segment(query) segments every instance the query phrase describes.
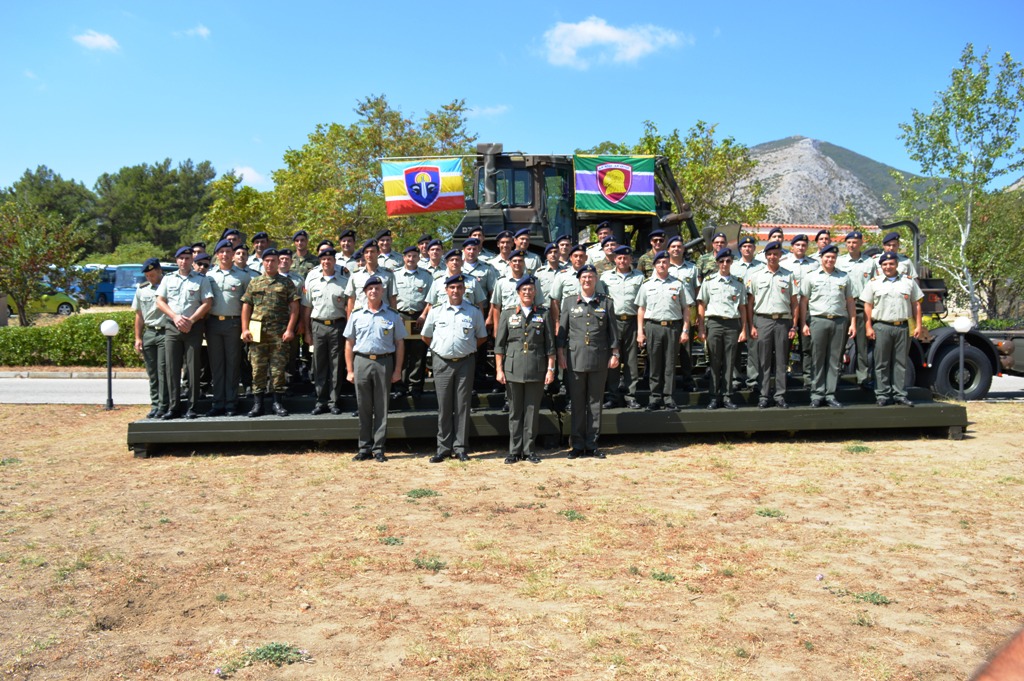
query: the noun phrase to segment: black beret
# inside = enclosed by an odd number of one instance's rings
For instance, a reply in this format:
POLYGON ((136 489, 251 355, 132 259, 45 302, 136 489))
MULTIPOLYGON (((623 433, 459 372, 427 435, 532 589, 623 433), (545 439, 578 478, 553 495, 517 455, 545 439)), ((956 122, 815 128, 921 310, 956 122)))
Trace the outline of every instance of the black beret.
POLYGON ((196 248, 200 248, 205 249, 206 247, 206 243, 204 242, 196 242, 191 245, 191 248, 195 249, 196 248))
POLYGON ((603 248, 607 243, 612 242, 618 243, 617 238, 613 235, 609 235, 601 239, 600 243, 603 248))
POLYGON ((562 235, 557 238, 554 243, 557 244, 563 241, 571 241, 571 237, 568 235, 562 235))
POLYGON ((749 236, 745 236, 738 241, 738 246, 742 246, 747 244, 751 244, 756 246, 756 241, 753 237, 749 236))
POLYGON ((376 275, 372 275, 364 282, 363 286, 363 290, 371 286, 378 285, 383 285, 383 281, 380 277, 376 275))
POLYGON ((446 287, 454 284, 465 283, 465 275, 461 273, 459 274, 451 275, 445 279, 445 285, 446 287))
POLYGON ((325 239, 318 243, 317 247, 318 249, 323 246, 326 245, 331 246, 329 247, 334 248, 334 243, 329 240, 325 239))
POLYGON ((194 257, 194 262, 199 262, 203 261, 208 262, 210 261, 210 255, 205 252, 199 254, 194 257))
POLYGON ((160 269, 160 263, 159 259, 155 258, 150 258, 145 260, 142 266, 142 272, 145 273, 156 269, 160 269))
POLYGON ((670 254, 665 250, 661 250, 656 253, 653 257, 652 262, 655 263, 662 259, 668 259, 670 254))
POLYGON ((833 253, 838 254, 839 250, 837 244, 831 244, 819 250, 819 256, 827 253, 833 253))
POLYGON ((543 252, 545 257, 553 250, 557 250, 557 246, 555 242, 547 244, 543 252))
POLYGON ((879 264, 890 260, 898 262, 899 261, 898 254, 891 252, 885 252, 880 256, 879 260, 879 264))
POLYGON ((516 231, 514 236, 517 238, 524 235, 528 236, 531 234, 531 230, 528 226, 520 229, 516 231))
POLYGON ((256 233, 252 238, 253 243, 259 239, 269 239, 268 233, 264 231, 256 233))
POLYGON ((593 273, 596 277, 597 273, 596 268, 591 264, 588 263, 582 266, 575 274, 576 277, 579 278, 585 273, 593 273))
POLYGON ((670 238, 669 238, 665 245, 666 250, 673 242, 678 242, 682 243, 682 239, 680 235, 676 235, 670 238))
POLYGON ((712 240, 713 241, 716 239, 721 238, 727 241, 728 243, 728 238, 726 234, 722 232, 718 232, 713 235, 712 240))
POLYGON ((444 256, 443 260, 446 262, 453 257, 461 257, 461 252, 457 249, 452 248, 444 256))
POLYGON ((426 234, 422 234, 416 242, 418 246, 418 244, 430 242, 433 238, 432 235, 426 234))
POLYGON ((660 229, 656 229, 652 231, 651 231, 649 235, 649 238, 662 237, 666 236, 664 230, 660 229))
POLYGON ((624 244, 619 246, 614 249, 613 254, 617 256, 620 255, 632 255, 632 248, 628 245, 624 244))
POLYGON ((581 252, 585 252, 585 250, 583 246, 579 244, 575 244, 570 248, 569 252, 569 256, 578 251, 581 252))
POLYGON ((328 248, 320 251, 319 256, 320 258, 327 257, 336 257, 337 253, 334 248, 328 248))
POLYGON ((504 230, 497 234, 495 238, 496 242, 501 240, 505 238, 514 238, 512 231, 504 230))
POLYGON ((365 251, 367 248, 371 248, 378 249, 378 247, 375 239, 368 239, 361 245, 361 250, 365 251))
POLYGON ((278 250, 272 248, 268 248, 263 251, 261 255, 261 259, 265 259, 269 257, 276 257, 280 254, 278 250))
POLYGON ((230 235, 240 235, 239 230, 232 228, 226 230, 221 234, 222 238, 225 238, 230 235))
POLYGON ((509 260, 516 257, 521 258, 525 258, 526 252, 520 249, 516 249, 511 252, 509 256, 509 260))
POLYGON ((517 280, 516 285, 516 289, 517 291, 522 287, 526 285, 536 285, 536 278, 530 275, 527 275, 517 280))
POLYGON ((781 242, 777 242, 773 241, 774 242, 769 242, 765 247, 763 252, 767 254, 769 251, 778 250, 782 250, 781 242))
POLYGON ((285 248, 281 248, 283 249, 278 249, 278 255, 281 256, 285 255, 290 256, 294 255, 291 249, 285 248))
POLYGON ((348 237, 356 238, 356 232, 350 228, 339 233, 339 240, 348 237))
POLYGON ((480 246, 481 244, 480 239, 475 237, 471 237, 463 240, 462 247, 471 246, 471 245, 480 246))
POLYGON ((437 246, 443 247, 443 245, 441 241, 437 239, 432 239, 428 244, 428 249, 431 248, 436 245, 437 246))
POLYGON ((419 253, 419 248, 415 245, 411 245, 407 246, 402 252, 404 256, 404 254, 413 253, 419 253))
POLYGON ((611 223, 608 221, 601 221, 596 227, 596 231, 599 231, 606 228, 611 229, 611 223))
POLYGON ((821 229, 816 233, 815 238, 816 242, 818 238, 823 235, 831 236, 831 234, 830 230, 826 229, 821 229))
POLYGON ((790 240, 791 246, 801 241, 808 242, 809 240, 806 234, 797 234, 790 240))
POLYGON ((886 234, 882 241, 883 244, 892 241, 901 239, 899 233, 895 232, 891 232, 886 234))
POLYGON ((845 240, 858 239, 863 239, 863 236, 861 232, 856 230, 850 232, 845 236, 845 240))
POLYGON ((234 250, 234 246, 233 246, 232 242, 226 239, 221 239, 216 245, 214 252, 215 253, 219 252, 222 248, 228 248, 234 250))
POLYGON ((308 240, 309 236, 309 235, 307 231, 303 229, 299 230, 293 235, 292 240, 294 241, 301 236, 305 236, 308 240))
POLYGON ((175 253, 175 258, 180 257, 185 254, 192 255, 192 251, 191 246, 181 246, 175 253))
POLYGON ((718 251, 715 257, 716 261, 721 260, 725 258, 729 258, 733 257, 733 253, 731 249, 726 247, 718 251))
POLYGON ((778 227, 773 227, 768 233, 768 237, 769 239, 776 233, 782 234, 784 237, 784 231, 782 228, 778 227))
POLYGON ((378 232, 374 237, 374 239, 379 239, 386 236, 390 237, 392 234, 389 229, 383 229, 378 232))

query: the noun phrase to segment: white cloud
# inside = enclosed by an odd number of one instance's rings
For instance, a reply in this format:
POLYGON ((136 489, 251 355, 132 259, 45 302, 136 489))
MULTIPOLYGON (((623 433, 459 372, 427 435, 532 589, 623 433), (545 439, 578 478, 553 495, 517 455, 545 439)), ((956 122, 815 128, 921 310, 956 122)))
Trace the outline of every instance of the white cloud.
POLYGON ((33 80, 37 79, 37 75, 32 71, 30 70, 26 70, 25 69, 24 74, 25 77, 33 80))
POLYGON ((500 105, 485 107, 471 107, 467 110, 466 115, 467 119, 499 116, 509 111, 510 106, 502 104, 500 105))
POLYGON ((116 51, 120 49, 118 42, 109 34, 101 34, 94 30, 90 29, 84 33, 73 37, 73 40, 87 49, 93 50, 116 51))
POLYGON ((206 39, 210 36, 210 30, 204 25, 200 23, 196 26, 185 31, 185 34, 189 36, 197 36, 206 39))
POLYGON ((258 172, 250 166, 235 166, 233 169, 234 173, 242 178, 244 184, 248 185, 257 189, 265 189, 270 187, 272 183, 268 178, 258 172))
POLYGON ((673 31, 649 24, 622 28, 611 26, 602 18, 592 16, 578 23, 558 23, 544 34, 544 39, 548 62, 557 66, 566 66, 582 70, 588 68, 592 61, 603 62, 628 63, 633 62, 664 47, 676 46, 682 43, 692 43, 692 38, 681 36, 673 31), (580 52, 588 49, 596 52, 596 57, 589 59, 581 56, 580 52))

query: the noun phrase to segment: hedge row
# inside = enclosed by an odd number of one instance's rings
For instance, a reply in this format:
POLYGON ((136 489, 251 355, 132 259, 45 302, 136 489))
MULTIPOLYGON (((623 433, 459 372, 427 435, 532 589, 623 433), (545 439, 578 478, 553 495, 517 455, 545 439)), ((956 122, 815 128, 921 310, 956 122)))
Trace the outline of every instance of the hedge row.
POLYGON ((107 319, 113 319, 120 327, 118 335, 113 339, 112 356, 114 367, 143 367, 142 358, 134 351, 134 312, 126 310, 111 313, 95 314, 74 314, 56 325, 41 327, 12 327, 0 328, 0 366, 28 366, 41 365, 64 366, 91 366, 102 367, 106 365, 106 337, 100 333, 100 324, 107 319))

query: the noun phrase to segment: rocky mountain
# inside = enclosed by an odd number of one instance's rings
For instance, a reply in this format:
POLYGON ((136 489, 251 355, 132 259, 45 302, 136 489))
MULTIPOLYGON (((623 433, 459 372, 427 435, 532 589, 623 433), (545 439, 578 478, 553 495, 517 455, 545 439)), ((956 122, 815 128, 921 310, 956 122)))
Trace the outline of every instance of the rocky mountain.
POLYGON ((750 147, 750 156, 760 162, 752 180, 760 180, 766 189, 764 201, 769 207, 767 222, 802 224, 829 224, 833 215, 843 210, 847 201, 856 207, 861 224, 880 224, 890 217, 890 212, 882 197, 887 192, 896 193, 896 184, 889 173, 893 168, 841 147, 829 143, 800 136, 795 136, 750 147))

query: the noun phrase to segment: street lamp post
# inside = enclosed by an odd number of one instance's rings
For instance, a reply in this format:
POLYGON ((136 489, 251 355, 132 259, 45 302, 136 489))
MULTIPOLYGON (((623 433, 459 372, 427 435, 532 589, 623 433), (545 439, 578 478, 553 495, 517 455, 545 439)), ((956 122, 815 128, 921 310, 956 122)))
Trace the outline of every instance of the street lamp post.
POLYGON ((112 344, 113 338, 119 333, 119 326, 116 321, 108 319, 102 322, 100 326, 100 331, 106 338, 107 362, 107 395, 106 410, 113 410, 114 407, 112 393, 112 344))
POLYGON ((964 380, 965 358, 964 354, 965 336, 973 326, 973 322, 971 318, 963 316, 959 316, 953 322, 953 327, 958 335, 959 358, 958 369, 958 398, 961 402, 965 401, 964 388, 964 380))

